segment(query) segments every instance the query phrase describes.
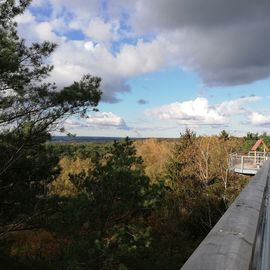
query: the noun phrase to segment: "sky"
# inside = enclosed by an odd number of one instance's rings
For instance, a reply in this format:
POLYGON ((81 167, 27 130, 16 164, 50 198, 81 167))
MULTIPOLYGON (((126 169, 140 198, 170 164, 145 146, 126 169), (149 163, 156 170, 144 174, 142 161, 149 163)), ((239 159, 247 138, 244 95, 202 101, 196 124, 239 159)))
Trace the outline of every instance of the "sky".
POLYGON ((270 36, 270 0, 248 0, 118 0, 34 0, 24 14, 17 18, 19 34, 29 42, 42 41, 46 40, 57 43, 58 47, 47 61, 55 67, 49 79, 55 82, 60 88, 80 79, 84 73, 102 77, 102 99, 98 107, 98 112, 88 112, 86 118, 74 116, 66 120, 63 124, 68 132, 82 136, 178 137, 188 127, 200 135, 219 134, 222 129, 235 136, 241 136, 249 132, 269 132, 270 122, 270 52, 269 48, 270 36))

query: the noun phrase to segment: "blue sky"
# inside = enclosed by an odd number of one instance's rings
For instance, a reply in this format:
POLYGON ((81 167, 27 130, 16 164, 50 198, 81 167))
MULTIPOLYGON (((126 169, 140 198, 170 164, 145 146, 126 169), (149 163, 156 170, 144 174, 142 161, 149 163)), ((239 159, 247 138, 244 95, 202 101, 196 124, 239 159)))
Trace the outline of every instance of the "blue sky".
POLYGON ((25 13, 18 18, 19 33, 30 42, 48 40, 60 45, 48 61, 55 66, 50 79, 61 87, 81 78, 86 73, 101 77, 103 94, 98 113, 89 112, 86 119, 75 116, 69 119, 63 124, 68 131, 77 135, 98 136, 176 137, 188 127, 200 134, 217 134, 224 129, 233 135, 242 135, 248 132, 268 132, 270 125, 270 53, 268 49, 270 24, 270 3, 263 1, 260 5, 242 0, 235 1, 197 0, 88 0, 34 0, 25 13))

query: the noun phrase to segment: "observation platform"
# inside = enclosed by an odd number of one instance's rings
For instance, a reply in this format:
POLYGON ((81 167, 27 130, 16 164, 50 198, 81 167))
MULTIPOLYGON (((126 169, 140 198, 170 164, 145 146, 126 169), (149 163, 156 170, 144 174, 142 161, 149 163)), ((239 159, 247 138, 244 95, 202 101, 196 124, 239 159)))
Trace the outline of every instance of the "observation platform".
POLYGON ((249 175, 255 175, 269 157, 269 153, 264 152, 250 151, 248 154, 244 155, 239 154, 235 153, 230 154, 229 159, 229 169, 237 173, 249 175))

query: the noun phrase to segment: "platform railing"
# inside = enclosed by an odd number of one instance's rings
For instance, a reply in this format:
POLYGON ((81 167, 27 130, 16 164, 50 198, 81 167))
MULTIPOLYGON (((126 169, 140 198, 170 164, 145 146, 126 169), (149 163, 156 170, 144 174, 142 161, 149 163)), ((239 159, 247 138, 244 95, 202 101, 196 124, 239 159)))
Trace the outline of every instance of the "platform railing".
POLYGON ((260 152, 252 152, 252 151, 245 155, 243 155, 235 153, 230 154, 229 158, 230 170, 233 171, 240 173, 252 174, 256 174, 257 172, 262 166, 269 156, 268 153, 260 152))
POLYGON ((240 194, 191 256, 181 269, 184 270, 262 270, 270 269, 270 210, 268 198, 269 196, 269 183, 270 160, 267 160, 262 167, 240 194))

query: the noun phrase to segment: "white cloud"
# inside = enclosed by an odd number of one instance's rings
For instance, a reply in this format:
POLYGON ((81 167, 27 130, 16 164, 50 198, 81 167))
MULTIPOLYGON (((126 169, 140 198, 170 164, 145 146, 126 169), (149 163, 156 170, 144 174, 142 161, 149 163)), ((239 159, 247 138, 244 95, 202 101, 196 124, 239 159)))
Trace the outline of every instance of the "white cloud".
POLYGON ((129 130, 129 128, 126 124, 124 120, 120 117, 111 112, 97 112, 87 116, 87 118, 81 118, 78 120, 72 119, 68 119, 66 120, 64 125, 67 129, 84 128, 105 129, 109 129, 113 128, 114 129, 125 130, 129 130))
POLYGON ((35 31, 38 38, 43 41, 43 40, 47 40, 50 41, 55 42, 59 41, 59 38, 53 31, 52 25, 48 22, 40 22, 42 23, 38 23, 34 28, 34 32, 35 31))
POLYGON ((88 1, 82 0, 75 0, 77 1, 71 0, 47 0, 53 8, 54 17, 55 16, 63 15, 63 12, 67 11, 75 16, 83 19, 86 18, 86 19, 93 16, 97 16, 100 9, 100 4, 101 4, 99 0, 86 0, 88 1))
POLYGON ((26 10, 25 12, 17 17, 15 17, 17 23, 20 24, 33 23, 35 22, 35 18, 31 13, 29 10, 26 10))
POLYGON ((65 128, 68 129, 74 129, 78 128, 87 127, 87 126, 80 122, 80 121, 72 119, 67 119, 64 124, 65 128))
POLYGON ((96 48, 100 45, 98 44, 95 45, 92 41, 89 41, 84 43, 84 48, 89 51, 94 52, 95 48, 96 48))
POLYGON ((109 126, 110 128, 112 127, 120 129, 127 129, 127 126, 124 120, 120 117, 111 112, 97 112, 96 114, 88 116, 90 117, 88 118, 87 118, 85 122, 89 125, 90 125, 108 128, 109 126))
POLYGON ((124 45, 119 52, 115 56, 104 43, 96 44, 90 41, 61 40, 59 46, 51 58, 51 62, 55 67, 52 73, 52 80, 61 85, 65 85, 71 83, 75 80, 79 80, 82 74, 89 73, 96 76, 100 76, 103 81, 102 88, 104 101, 114 102, 118 93, 129 91, 129 88, 126 82, 129 77, 142 74, 146 72, 156 71, 162 67, 165 61, 164 51, 161 45, 157 42, 147 43, 140 41, 135 45, 124 45))
POLYGON ((269 126, 270 124, 270 115, 264 115, 258 112, 251 112, 253 113, 249 116, 249 120, 252 125, 261 126, 269 126))
POLYGON ((60 31, 64 26, 63 27, 64 22, 61 20, 53 20, 49 22, 47 21, 38 21, 28 9, 27 11, 17 18, 19 34, 29 43, 34 42, 41 42, 47 40, 45 41, 55 42, 59 44, 60 44, 63 39, 66 39, 65 38, 57 36, 55 32, 56 30, 60 32, 60 31))
POLYGON ((132 76, 149 72, 157 71, 165 65, 166 61, 166 54, 164 49, 163 44, 156 40, 149 42, 145 42, 140 40, 134 45, 125 44, 117 55, 115 59, 116 64, 115 66, 116 70, 119 74, 123 74, 126 76, 132 76))
POLYGON ((238 114, 243 114, 247 113, 247 109, 242 106, 246 104, 259 101, 261 98, 258 96, 243 96, 242 98, 226 101, 225 101, 219 105, 218 106, 217 108, 218 112, 224 115, 228 116, 232 116, 238 114))
POLYGON ((109 41, 113 39, 114 37, 115 32, 117 32, 118 31, 113 28, 116 26, 110 23, 106 23, 103 21, 98 17, 97 17, 93 19, 92 19, 89 24, 87 28, 84 31, 87 36, 99 42, 102 41, 109 41))
POLYGON ((215 108, 210 106, 207 99, 199 97, 194 100, 187 101, 183 102, 177 102, 162 106, 158 108, 154 109, 147 110, 146 115, 158 117, 159 119, 166 120, 175 120, 181 124, 187 124, 210 125, 218 125, 227 123, 227 119, 221 114, 215 108))
POLYGON ((162 120, 172 120, 176 121, 181 124, 194 125, 217 125, 228 124, 230 121, 230 117, 234 117, 239 115, 243 115, 248 117, 250 115, 250 111, 244 107, 244 105, 253 102, 260 100, 260 97, 256 96, 245 96, 238 99, 229 100, 217 105, 210 105, 208 99, 201 97, 196 98, 195 100, 191 100, 182 102, 177 102, 165 105, 158 108, 150 109, 146 110, 146 115, 156 117, 162 120))
POLYGON ((46 1, 45 3, 46 0, 35 0, 31 2, 31 6, 36 7, 40 7, 44 5, 45 5, 46 1))
MULTIPOLYGON (((64 35, 67 25, 60 16, 50 21, 39 22, 29 12, 25 18, 21 20, 19 29, 22 36, 31 41, 40 41, 47 40, 55 42, 59 45, 55 52, 51 55, 50 62, 54 67, 50 79, 51 81, 55 81, 60 87, 70 84, 75 80, 79 80, 83 74, 89 73, 95 76, 100 76, 102 80, 103 101, 112 102, 118 102, 117 94, 123 92, 129 91, 129 86, 125 83, 130 77, 149 72, 157 71, 165 65, 166 61, 166 54, 164 48, 164 44, 160 41, 155 40, 148 42, 139 39, 136 44, 123 44, 117 53, 112 51, 110 46, 104 41, 111 38, 117 38, 118 25, 116 21, 111 25, 103 23, 100 19, 96 18, 91 21, 95 24, 100 24, 100 28, 93 27, 91 35, 100 40, 99 44, 88 39, 82 40, 71 40, 64 36, 58 36, 56 33, 64 35)), ((73 25, 74 29, 79 28, 83 30, 83 26, 77 21, 78 25, 73 25)))

